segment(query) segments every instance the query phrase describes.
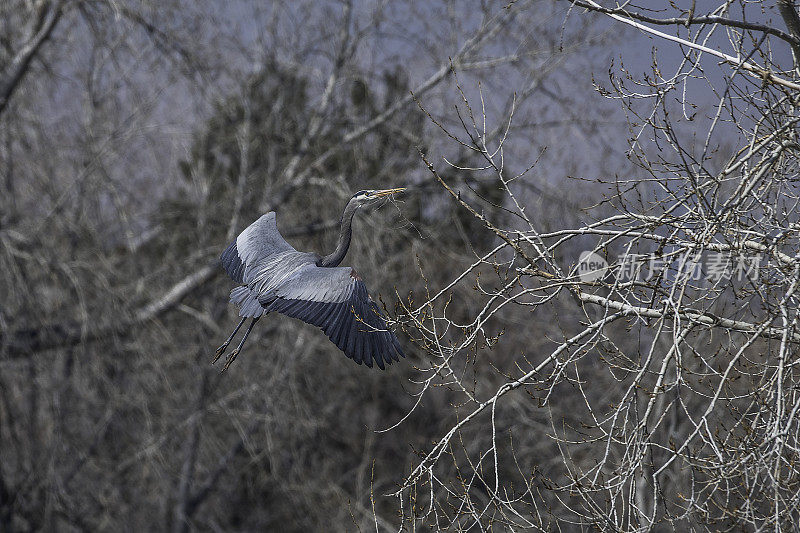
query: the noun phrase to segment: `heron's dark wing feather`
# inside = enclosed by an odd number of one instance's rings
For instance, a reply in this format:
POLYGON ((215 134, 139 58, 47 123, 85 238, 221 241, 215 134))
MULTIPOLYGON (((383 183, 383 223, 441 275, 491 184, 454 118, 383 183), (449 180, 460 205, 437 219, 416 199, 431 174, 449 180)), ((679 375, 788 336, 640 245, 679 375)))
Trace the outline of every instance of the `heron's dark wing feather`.
POLYGON ((299 253, 283 239, 278 230, 276 222, 276 216, 275 212, 269 212, 258 219, 245 229, 227 248, 221 256, 221 262, 226 271, 233 280, 240 283, 248 283, 252 280, 254 271, 258 265, 277 255, 289 253, 299 253))
POLYGON ((298 270, 268 297, 259 299, 266 312, 276 311, 320 327, 325 333, 345 354, 356 362, 372 367, 374 361, 381 369, 404 356, 394 332, 389 331, 377 305, 370 298, 365 285, 350 267, 321 268, 309 263, 298 270))

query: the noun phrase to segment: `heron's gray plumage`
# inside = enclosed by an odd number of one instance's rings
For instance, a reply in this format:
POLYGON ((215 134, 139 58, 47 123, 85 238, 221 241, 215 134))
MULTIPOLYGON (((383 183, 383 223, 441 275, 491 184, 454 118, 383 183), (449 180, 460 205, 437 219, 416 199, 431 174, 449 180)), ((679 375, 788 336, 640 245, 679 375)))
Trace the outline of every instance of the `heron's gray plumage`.
POLYGON ((381 368, 404 356, 396 337, 387 327, 378 307, 369 296, 366 287, 353 268, 338 266, 349 248, 351 232, 351 220, 358 206, 353 198, 344 211, 339 239, 335 252, 324 258, 314 253, 299 252, 286 242, 278 231, 275 212, 266 213, 243 231, 221 256, 222 265, 233 280, 242 284, 231 291, 230 301, 239 307, 239 316, 256 319, 270 312, 278 312, 320 327, 331 340, 349 357, 359 364, 363 363, 370 367, 375 363, 381 368))
POLYGON ((276 222, 276 216, 275 212, 269 212, 258 219, 249 226, 230 244, 221 257, 222 264, 226 271, 235 282, 250 284, 254 275, 254 269, 266 266, 264 263, 279 261, 281 254, 299 254, 279 233, 276 222))
POLYGON ((257 294, 252 291, 248 286, 240 286, 234 288, 231 292, 229 300, 239 308, 239 316, 245 318, 253 318, 261 316, 266 312, 258 301, 257 294))

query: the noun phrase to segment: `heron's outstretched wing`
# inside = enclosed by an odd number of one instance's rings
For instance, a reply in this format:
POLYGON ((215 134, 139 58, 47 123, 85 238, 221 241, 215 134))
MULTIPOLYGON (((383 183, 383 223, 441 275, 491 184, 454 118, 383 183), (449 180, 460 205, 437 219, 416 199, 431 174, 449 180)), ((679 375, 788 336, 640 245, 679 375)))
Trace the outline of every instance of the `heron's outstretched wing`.
POLYGON ((245 229, 227 248, 222 254, 221 259, 222 264, 228 274, 234 281, 245 284, 250 283, 261 266, 278 256, 284 254, 299 254, 279 233, 276 222, 276 216, 275 212, 269 212, 258 219, 245 229))
POLYGON ((331 340, 349 357, 359 364, 363 363, 372 368, 373 360, 382 370, 385 363, 390 364, 404 355, 394 332, 389 331, 377 305, 370 298, 364 283, 351 267, 321 268, 312 263, 304 265, 269 295, 259 295, 259 301, 264 307, 266 312, 276 311, 320 327, 331 340))

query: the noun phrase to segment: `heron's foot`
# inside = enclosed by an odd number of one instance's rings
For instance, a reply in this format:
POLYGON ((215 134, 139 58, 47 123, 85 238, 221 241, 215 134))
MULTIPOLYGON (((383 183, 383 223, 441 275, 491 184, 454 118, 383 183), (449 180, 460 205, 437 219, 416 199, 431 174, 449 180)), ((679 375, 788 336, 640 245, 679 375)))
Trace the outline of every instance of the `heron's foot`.
POLYGON ((240 351, 238 347, 237 349, 233 350, 228 356, 225 364, 221 372, 223 372, 228 369, 229 366, 231 365, 238 355, 240 351))
POLYGON ((216 350, 215 355, 211 362, 212 365, 217 362, 218 359, 223 355, 227 348, 229 344, 227 342, 222 345, 216 350))

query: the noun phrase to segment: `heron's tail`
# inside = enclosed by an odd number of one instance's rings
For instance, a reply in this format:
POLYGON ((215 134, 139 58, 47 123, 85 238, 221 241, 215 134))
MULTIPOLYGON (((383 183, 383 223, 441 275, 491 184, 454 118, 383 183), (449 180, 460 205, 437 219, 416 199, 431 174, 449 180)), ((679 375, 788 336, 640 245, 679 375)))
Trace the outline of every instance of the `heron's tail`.
POLYGON ((262 316, 266 311, 258 301, 256 294, 251 291, 247 286, 241 286, 233 289, 230 295, 230 301, 239 307, 239 317, 249 317, 253 318, 262 316))

